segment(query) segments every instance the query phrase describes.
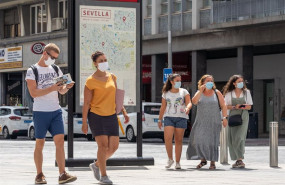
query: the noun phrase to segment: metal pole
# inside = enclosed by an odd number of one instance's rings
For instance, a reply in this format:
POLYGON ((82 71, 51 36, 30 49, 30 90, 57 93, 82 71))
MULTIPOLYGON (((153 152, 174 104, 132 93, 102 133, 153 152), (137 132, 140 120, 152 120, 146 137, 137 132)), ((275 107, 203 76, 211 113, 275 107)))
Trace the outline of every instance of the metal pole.
POLYGON ((227 137, 228 131, 227 131, 228 129, 223 127, 220 134, 220 163, 223 164, 228 164, 228 158, 227 143, 227 137))
POLYGON ((269 123, 270 131, 269 129, 270 135, 269 133, 270 139, 270 167, 278 167, 278 122, 271 122, 269 123))
POLYGON ((171 34, 172 27, 171 29, 172 23, 172 0, 168 0, 168 68, 172 68, 172 32, 171 34))
MULTIPOLYGON (((74 79, 75 75, 75 48, 75 0, 69 0, 68 3, 68 52, 68 71, 74 79)), ((73 123, 74 101, 74 96, 75 98, 74 92, 75 92, 74 88, 73 88, 69 90, 68 95, 68 159, 73 158, 73 132, 74 134, 73 127, 73 123)))
MULTIPOLYGON (((142 91, 143 87, 142 82, 142 67, 140 67, 139 72, 140 73, 139 78, 140 78, 139 82, 140 88, 140 92, 138 93, 140 97, 140 101, 138 102, 139 106, 139 111, 137 114, 137 157, 142 157, 143 154, 141 153, 143 152, 142 149, 142 91)), ((140 61, 140 66, 142 66, 142 29, 140 29, 140 51, 139 55, 140 61)), ((142 28, 142 1, 140 1, 140 16, 139 20, 140 28, 142 28)))

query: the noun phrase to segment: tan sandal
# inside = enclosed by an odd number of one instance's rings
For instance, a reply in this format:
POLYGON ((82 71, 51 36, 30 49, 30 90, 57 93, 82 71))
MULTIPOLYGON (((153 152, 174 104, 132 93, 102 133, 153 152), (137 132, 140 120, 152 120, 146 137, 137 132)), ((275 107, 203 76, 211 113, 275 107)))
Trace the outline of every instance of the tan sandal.
POLYGON ((215 170, 216 168, 215 164, 211 163, 209 169, 211 170, 215 170))

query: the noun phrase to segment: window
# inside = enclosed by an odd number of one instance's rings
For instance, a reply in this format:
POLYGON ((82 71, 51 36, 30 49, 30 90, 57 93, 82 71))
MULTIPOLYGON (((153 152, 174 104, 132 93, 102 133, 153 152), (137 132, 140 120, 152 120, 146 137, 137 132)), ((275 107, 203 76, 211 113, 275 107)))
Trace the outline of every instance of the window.
POLYGON ((161 3, 161 15, 165 15, 168 14, 168 0, 162 0, 161 3))
POLYGON ((0 116, 5 116, 11 114, 11 110, 6 108, 2 108, 1 110, 0 108, 0 116))
POLYGON ((17 37, 21 35, 20 28, 20 23, 18 13, 17 7, 13 9, 5 10, 4 13, 4 38, 12 38, 17 37))
POLYGON ((15 109, 14 112, 15 115, 22 116, 28 116, 31 114, 28 113, 29 109, 15 109))
POLYGON ((67 23, 68 13, 68 9, 67 0, 59 0, 58 3, 58 16, 59 18, 63 18, 64 22, 64 26, 67 30, 67 23))
POLYGON ((181 4, 181 0, 175 0, 173 3, 173 11, 176 13, 181 12, 181 7, 182 9, 181 4))
POLYGON ((203 0, 203 8, 209 8, 210 6, 210 0, 203 0))
POLYGON ((152 2, 153 1, 149 0, 147 2, 147 17, 151 17, 152 15, 152 2))
POLYGON ((46 7, 44 3, 43 4, 39 4, 31 6, 31 32, 32 34, 36 34, 40 33, 47 32, 47 20, 46 7))
POLYGON ((144 113, 146 114, 155 115, 159 115, 160 107, 162 106, 158 105, 147 105, 145 106, 144 107, 144 113))
POLYGON ((186 3, 185 7, 186 5, 186 9, 184 10, 188 11, 192 11, 192 0, 186 0, 185 5, 186 3))

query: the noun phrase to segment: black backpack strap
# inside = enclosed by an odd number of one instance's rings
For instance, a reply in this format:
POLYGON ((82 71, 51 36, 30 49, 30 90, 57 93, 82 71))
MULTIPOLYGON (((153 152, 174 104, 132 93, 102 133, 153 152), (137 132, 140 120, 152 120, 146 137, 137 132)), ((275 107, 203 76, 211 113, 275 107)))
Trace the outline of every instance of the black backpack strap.
POLYGON ((35 65, 35 64, 31 65, 30 67, 32 70, 34 74, 35 78, 36 84, 38 84, 38 71, 35 65))
POLYGON ((217 98, 220 111, 221 111, 221 108, 219 99, 216 88, 214 91, 217 98))
POLYGON ((57 65, 53 64, 51 65, 57 74, 58 77, 59 75, 59 67, 57 65))

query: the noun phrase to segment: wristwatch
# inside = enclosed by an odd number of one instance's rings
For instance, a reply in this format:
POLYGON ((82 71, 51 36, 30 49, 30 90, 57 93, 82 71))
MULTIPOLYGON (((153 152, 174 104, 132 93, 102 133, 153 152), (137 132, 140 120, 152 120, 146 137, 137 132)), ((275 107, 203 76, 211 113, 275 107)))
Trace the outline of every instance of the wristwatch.
POLYGON ((223 117, 223 120, 229 118, 227 117, 223 117))
POLYGON ((162 120, 158 120, 158 124, 160 122, 162 122, 162 120))

